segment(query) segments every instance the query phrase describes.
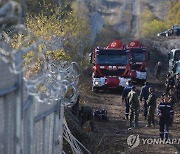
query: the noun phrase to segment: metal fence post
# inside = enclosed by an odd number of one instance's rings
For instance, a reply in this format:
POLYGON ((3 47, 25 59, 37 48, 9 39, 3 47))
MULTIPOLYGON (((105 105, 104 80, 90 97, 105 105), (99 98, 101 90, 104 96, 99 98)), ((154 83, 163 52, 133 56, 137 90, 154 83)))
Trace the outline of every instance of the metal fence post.
POLYGON ((59 118, 60 122, 60 128, 59 132, 60 130, 59 134, 60 132, 59 136, 60 148, 61 152, 63 152, 63 134, 64 128, 63 130, 64 123, 63 125, 64 117, 64 106, 61 102, 60 106, 60 110, 59 108, 60 112, 60 120, 59 118))
MULTIPOLYGON (((18 79, 17 80, 18 88, 15 94, 16 94, 15 103, 15 143, 14 141, 15 145, 15 154, 20 154, 21 152, 20 140, 21 136, 21 116, 22 112, 21 114, 22 110, 22 73, 18 74, 17 77, 18 79)), ((19 59, 19 62, 21 62, 21 59, 19 59)))
POLYGON ((60 115, 61 117, 60 108, 61 100, 59 100, 57 101, 57 105, 56 112, 53 114, 55 114, 54 121, 54 130, 53 145, 53 154, 62 154, 62 149, 59 148, 61 147, 60 144, 61 144, 60 141, 59 136, 60 138, 60 115))
POLYGON ((34 102, 32 96, 29 98, 31 99, 29 100, 33 102, 31 103, 29 109, 30 107, 29 111, 29 115, 28 113, 29 117, 29 130, 28 128, 29 133, 28 131, 29 137, 29 144, 28 142, 29 146, 28 144, 29 148, 29 151, 26 151, 30 154, 34 154, 34 134, 33 136, 34 132, 34 107, 33 109, 34 105, 34 102))

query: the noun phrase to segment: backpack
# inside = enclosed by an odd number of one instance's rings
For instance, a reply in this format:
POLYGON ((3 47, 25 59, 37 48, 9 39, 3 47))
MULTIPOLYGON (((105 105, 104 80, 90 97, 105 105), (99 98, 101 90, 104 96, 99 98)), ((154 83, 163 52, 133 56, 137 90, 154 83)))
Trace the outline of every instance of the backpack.
POLYGON ((168 85, 170 86, 174 86, 174 78, 171 77, 168 81, 168 85))
POLYGON ((130 108, 135 108, 139 107, 139 103, 136 92, 132 91, 128 94, 128 100, 130 108))
POLYGON ((94 112, 94 119, 100 121, 107 121, 108 120, 107 115, 107 110, 103 109, 96 109, 94 112))

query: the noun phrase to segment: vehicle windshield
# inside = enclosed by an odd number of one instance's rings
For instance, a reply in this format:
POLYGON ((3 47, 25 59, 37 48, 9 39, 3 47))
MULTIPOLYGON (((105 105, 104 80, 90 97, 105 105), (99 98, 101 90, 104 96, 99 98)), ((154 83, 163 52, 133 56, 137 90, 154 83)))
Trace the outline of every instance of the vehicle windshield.
POLYGON ((118 54, 119 55, 97 55, 96 59, 96 63, 100 65, 127 65, 128 61, 128 57, 127 54, 122 55, 118 54))
POLYGON ((145 54, 143 53, 132 53, 132 60, 135 62, 143 62, 145 59, 145 54))
POLYGON ((180 50, 177 50, 175 53, 174 60, 176 61, 180 60, 180 50))

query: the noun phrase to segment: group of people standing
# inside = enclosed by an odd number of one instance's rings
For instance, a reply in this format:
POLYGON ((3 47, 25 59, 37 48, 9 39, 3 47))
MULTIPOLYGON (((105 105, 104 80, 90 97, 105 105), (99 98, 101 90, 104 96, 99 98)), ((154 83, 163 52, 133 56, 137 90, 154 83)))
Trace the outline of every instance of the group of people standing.
POLYGON ((180 99, 180 74, 173 75, 175 74, 171 73, 168 73, 166 79, 165 84, 166 90, 166 94, 170 94, 175 97, 173 98, 176 99, 179 103, 180 99))
POLYGON ((126 120, 130 122, 130 128, 134 127, 138 128, 139 115, 141 108, 142 105, 143 109, 143 115, 145 120, 147 120, 147 124, 146 127, 155 127, 155 118, 154 118, 156 111, 156 105, 157 107, 157 114, 159 118, 159 124, 160 136, 162 139, 165 138, 167 139, 168 137, 169 126, 173 125, 172 124, 173 116, 174 111, 173 110, 172 97, 170 94, 164 93, 161 97, 161 101, 157 106, 157 97, 154 90, 147 81, 141 89, 139 97, 136 88, 132 83, 133 82, 129 81, 127 86, 123 89, 122 98, 122 102, 126 103, 125 104, 125 116, 126 120))
MULTIPOLYGON (((180 99, 180 74, 174 74, 173 72, 169 72, 166 77, 165 82, 166 92, 165 90, 166 94, 172 93, 170 94, 174 93, 173 94, 176 98, 179 103, 180 99)), ((161 82, 163 81, 161 77, 162 77, 162 63, 159 61, 158 61, 155 67, 155 76, 157 80, 161 82)))

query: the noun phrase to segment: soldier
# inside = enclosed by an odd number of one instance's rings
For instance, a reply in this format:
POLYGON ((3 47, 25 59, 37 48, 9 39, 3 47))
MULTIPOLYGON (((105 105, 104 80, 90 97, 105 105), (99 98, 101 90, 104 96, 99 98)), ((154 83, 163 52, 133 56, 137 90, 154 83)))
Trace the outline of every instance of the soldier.
POLYGON ((135 86, 132 86, 132 88, 130 92, 128 94, 127 98, 129 103, 130 111, 130 127, 133 127, 132 122, 133 124, 134 116, 135 114, 135 125, 133 126, 138 127, 138 123, 139 109, 140 105, 139 102, 138 97, 135 86))
MULTIPOLYGON (((175 93, 175 90, 171 89, 169 91, 169 96, 168 94, 169 100, 169 102, 172 108, 173 110, 174 108, 174 106, 177 100, 175 93)), ((173 115, 172 113, 172 117, 170 119, 170 126, 172 126, 173 122, 174 113, 173 115)))
POLYGON ((80 95, 78 95, 76 103, 72 106, 72 111, 73 115, 77 116, 78 115, 79 105, 80 99, 80 95))
POLYGON ((175 90, 174 89, 170 89, 169 91, 168 98, 169 96, 169 101, 172 108, 174 108, 174 106, 177 100, 177 98, 175 94, 175 90))
POLYGON ((170 103, 169 104, 169 99, 167 95, 168 94, 163 94, 163 101, 159 104, 158 109, 159 123, 160 129, 159 127, 160 133, 160 138, 162 139, 166 138, 164 139, 168 139, 168 136, 170 121, 174 111, 173 110, 170 103))
POLYGON ((145 85, 141 88, 140 97, 140 101, 142 102, 143 101, 144 102, 143 107, 144 105, 144 111, 143 109, 144 113, 144 117, 146 121, 147 115, 147 101, 149 94, 149 87, 150 87, 148 82, 145 82, 145 85))
POLYGON ((82 128, 84 124, 89 121, 90 127, 91 127, 91 131, 94 131, 94 127, 93 116, 93 109, 89 106, 81 106, 79 110, 79 118, 81 122, 81 126, 82 128))
POLYGON ((166 94, 168 94, 170 89, 174 88, 175 84, 175 80, 174 75, 169 73, 167 76, 165 83, 166 89, 166 94))
POLYGON ((156 106, 156 97, 154 92, 152 88, 150 86, 149 91, 149 96, 147 101, 148 109, 148 123, 147 127, 151 127, 151 122, 153 125, 154 126, 155 126, 155 122, 154 117, 156 106))
POLYGON ((180 74, 177 74, 176 77, 175 86, 177 99, 179 104, 180 98, 180 74))
POLYGON ((160 79, 160 77, 162 69, 162 64, 159 60, 155 67, 155 75, 158 80, 160 79))
POLYGON ((132 85, 132 83, 129 79, 128 84, 123 90, 122 95, 122 102, 126 101, 125 102, 125 117, 127 121, 129 118, 129 102, 127 100, 128 93, 131 91, 132 85))

